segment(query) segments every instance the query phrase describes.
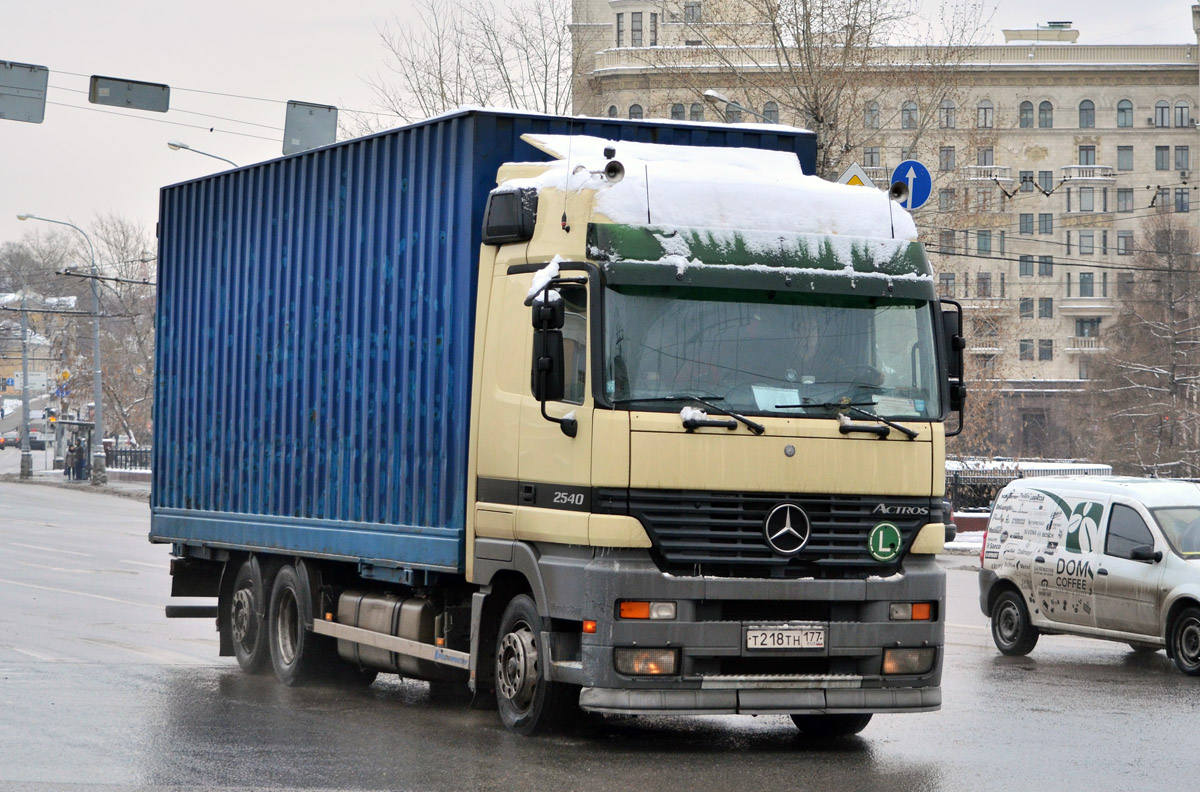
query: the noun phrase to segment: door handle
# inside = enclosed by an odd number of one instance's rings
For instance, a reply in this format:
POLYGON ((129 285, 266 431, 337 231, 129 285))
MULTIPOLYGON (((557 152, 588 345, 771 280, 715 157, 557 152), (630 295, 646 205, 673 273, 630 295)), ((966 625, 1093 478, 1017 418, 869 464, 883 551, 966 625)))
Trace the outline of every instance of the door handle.
POLYGON ((1045 558, 1044 557, 1039 555, 1040 556, 1035 557, 1035 562, 1039 563, 1043 563, 1045 562, 1045 558))
POLYGON ((1107 576, 1108 575, 1108 571, 1104 568, 1098 568, 1097 571, 1098 574, 1103 576, 1107 576))
POLYGON ((536 501, 536 485, 532 484, 522 484, 521 487, 520 494, 521 502, 527 504, 534 504, 536 501))

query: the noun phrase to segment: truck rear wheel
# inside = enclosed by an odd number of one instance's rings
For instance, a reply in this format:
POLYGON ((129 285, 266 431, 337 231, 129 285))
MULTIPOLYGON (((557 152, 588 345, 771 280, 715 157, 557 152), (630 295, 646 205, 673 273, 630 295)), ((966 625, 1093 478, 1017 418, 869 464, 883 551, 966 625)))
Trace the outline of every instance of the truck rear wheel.
POLYGON ((1200 608, 1188 607, 1179 613, 1172 623, 1170 633, 1171 654, 1176 666, 1182 673, 1193 676, 1200 675, 1200 608))
POLYGON ((305 626, 311 623, 311 596, 306 583, 290 563, 279 569, 272 587, 268 617, 268 640, 273 671, 278 680, 289 686, 303 683, 315 676, 322 668, 325 654, 317 644, 319 637, 305 626))
POLYGON ((564 724, 576 707, 575 688, 566 684, 548 681, 545 677, 544 662, 546 658, 541 645, 542 620, 532 597, 523 594, 515 597, 508 604, 501 619, 496 646, 496 698, 501 719, 508 730, 525 735, 547 732, 564 724))
POLYGON ((259 565, 251 559, 246 559, 237 569, 230 604, 230 631, 235 656, 242 670, 251 674, 258 674, 266 671, 270 658, 267 637, 267 628, 263 617, 266 595, 259 565))
POLYGON ((862 714, 792 714, 791 718, 799 731, 813 737, 835 738, 855 735, 861 732, 868 724, 872 718, 872 713, 862 714))
POLYGON ((1037 628, 1032 625, 1027 608, 1021 595, 1017 591, 1009 590, 1000 594, 993 605, 991 613, 991 630, 994 643, 1003 654, 1011 656, 1023 656, 1029 654, 1036 645, 1039 635, 1037 628))

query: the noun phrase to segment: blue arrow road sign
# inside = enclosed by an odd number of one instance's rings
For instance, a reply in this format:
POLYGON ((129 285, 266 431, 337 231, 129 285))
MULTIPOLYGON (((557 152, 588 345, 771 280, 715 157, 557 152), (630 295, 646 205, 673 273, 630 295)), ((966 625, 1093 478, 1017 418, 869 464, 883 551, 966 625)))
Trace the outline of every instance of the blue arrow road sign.
POLYGON ((910 210, 918 208, 924 204, 930 197, 932 188, 932 180, 928 168, 916 160, 905 160, 896 167, 891 176, 891 184, 898 182, 906 184, 908 191, 908 196, 906 200, 900 202, 903 207, 910 210))

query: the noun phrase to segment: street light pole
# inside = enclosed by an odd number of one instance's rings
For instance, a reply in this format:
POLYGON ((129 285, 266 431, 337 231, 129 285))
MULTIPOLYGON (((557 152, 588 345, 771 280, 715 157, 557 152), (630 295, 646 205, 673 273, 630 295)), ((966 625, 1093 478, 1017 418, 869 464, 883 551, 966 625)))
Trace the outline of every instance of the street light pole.
POLYGON ((170 140, 166 143, 171 150, 184 150, 199 154, 223 161, 228 163, 234 167, 238 167, 238 164, 226 158, 197 149, 183 142, 176 140, 170 140))
POLYGON ((23 288, 22 293, 21 316, 22 350, 22 408, 20 472, 18 476, 22 479, 32 478, 32 459, 30 439, 29 373, 28 368, 28 319, 27 298, 23 288))
POLYGON ((72 223, 23 213, 17 215, 17 219, 22 221, 31 219, 71 227, 80 233, 89 244, 93 319, 93 346, 94 368, 93 378, 94 398, 94 422, 92 444, 91 485, 99 485, 107 483, 105 452, 103 446, 103 426, 100 330, 100 311, 98 270, 92 241, 87 233, 72 223))
MULTIPOLYGON (((718 103, 723 103, 727 109, 731 107, 747 112, 761 119, 767 123, 777 123, 771 121, 763 115, 752 109, 741 105, 735 102, 712 89, 708 89, 702 94, 705 101, 715 106, 718 103)), ((727 120, 727 115, 725 111, 722 111, 722 120, 727 120)))

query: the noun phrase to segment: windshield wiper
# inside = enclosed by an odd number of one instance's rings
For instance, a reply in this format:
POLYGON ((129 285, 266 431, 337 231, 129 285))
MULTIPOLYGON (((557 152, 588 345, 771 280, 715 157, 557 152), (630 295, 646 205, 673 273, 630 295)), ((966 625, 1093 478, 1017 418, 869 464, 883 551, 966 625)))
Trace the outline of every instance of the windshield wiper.
MULTIPOLYGON (((723 400, 723 397, 713 396, 706 398, 690 394, 670 394, 670 395, 651 397, 614 399, 613 404, 624 404, 634 402, 694 401, 720 414, 726 415, 745 425, 757 435, 762 435, 765 431, 765 426, 729 409, 713 404, 712 401, 723 400)), ((716 425, 726 425, 719 421, 716 425)))
POLYGON ((860 416, 883 423, 885 427, 879 427, 853 424, 848 421, 841 423, 839 428, 842 433, 858 431, 874 433, 882 437, 886 437, 888 433, 887 427, 893 428, 905 435, 911 440, 917 438, 919 433, 911 429, 863 408, 867 406, 875 406, 876 402, 860 402, 841 401, 819 403, 786 405, 776 405, 776 409, 805 408, 817 407, 825 409, 856 413, 860 416))

